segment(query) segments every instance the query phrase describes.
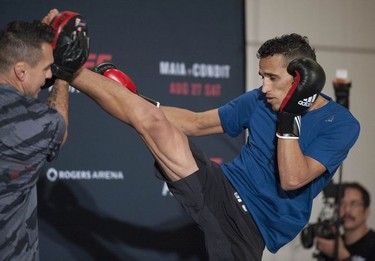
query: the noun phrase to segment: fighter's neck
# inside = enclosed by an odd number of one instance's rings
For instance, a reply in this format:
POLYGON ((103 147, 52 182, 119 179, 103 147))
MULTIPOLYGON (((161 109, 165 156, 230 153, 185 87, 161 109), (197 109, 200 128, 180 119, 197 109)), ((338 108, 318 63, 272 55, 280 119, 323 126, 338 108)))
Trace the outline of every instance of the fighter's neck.
POLYGON ((310 108, 309 111, 318 109, 322 107, 328 103, 329 101, 325 98, 322 96, 320 94, 314 103, 310 108))

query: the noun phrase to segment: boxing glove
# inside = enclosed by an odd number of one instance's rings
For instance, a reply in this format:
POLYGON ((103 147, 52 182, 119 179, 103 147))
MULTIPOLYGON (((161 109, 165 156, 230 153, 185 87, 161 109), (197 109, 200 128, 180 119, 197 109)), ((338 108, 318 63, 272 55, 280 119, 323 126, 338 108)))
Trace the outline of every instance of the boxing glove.
POLYGON ((50 25, 55 31, 55 38, 53 43, 52 43, 54 59, 54 63, 51 67, 52 72, 55 77, 69 82, 73 79, 73 74, 81 68, 88 59, 89 51, 89 42, 87 24, 84 18, 77 13, 69 11, 65 11, 60 13, 51 21, 50 25))
POLYGON ((160 103, 138 93, 137 89, 134 83, 128 75, 127 75, 123 72, 117 69, 115 65, 107 62, 108 63, 104 63, 100 64, 93 68, 93 71, 113 80, 119 83, 134 93, 138 95, 144 99, 158 107, 160 107, 160 103))
POLYGON ((298 139, 301 131, 301 115, 311 107, 319 95, 324 86, 326 78, 324 70, 317 62, 312 59, 306 58, 297 58, 290 62, 287 68, 287 72, 294 77, 294 82, 280 106, 278 114, 278 128, 276 134, 278 138, 287 139, 298 139))

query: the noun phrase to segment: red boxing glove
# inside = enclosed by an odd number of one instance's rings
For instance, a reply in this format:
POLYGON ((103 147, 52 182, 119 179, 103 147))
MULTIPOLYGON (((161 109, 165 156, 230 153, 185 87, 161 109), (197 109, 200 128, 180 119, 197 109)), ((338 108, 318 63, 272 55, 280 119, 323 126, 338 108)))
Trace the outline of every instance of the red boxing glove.
POLYGON ((128 75, 127 75, 123 72, 117 69, 115 65, 107 62, 105 63, 100 64, 93 68, 93 71, 113 80, 119 83, 134 93, 138 95, 144 99, 158 107, 160 107, 160 103, 159 102, 142 95, 138 93, 137 89, 134 83, 128 75))
POLYGON ((121 71, 117 69, 107 69, 102 75, 113 80, 121 84, 125 87, 131 91, 136 94, 138 94, 136 87, 134 83, 131 79, 129 79, 131 78, 121 71))

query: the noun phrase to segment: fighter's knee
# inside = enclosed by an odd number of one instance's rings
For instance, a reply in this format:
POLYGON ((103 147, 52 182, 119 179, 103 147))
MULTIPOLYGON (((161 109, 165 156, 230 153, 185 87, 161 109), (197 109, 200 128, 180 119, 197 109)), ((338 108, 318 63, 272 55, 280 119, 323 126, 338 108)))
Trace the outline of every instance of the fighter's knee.
POLYGON ((154 107, 156 108, 150 108, 145 114, 141 115, 140 116, 137 122, 136 128, 139 132, 144 133, 148 133, 152 132, 159 131, 164 128, 169 123, 166 117, 162 111, 158 108, 154 107))

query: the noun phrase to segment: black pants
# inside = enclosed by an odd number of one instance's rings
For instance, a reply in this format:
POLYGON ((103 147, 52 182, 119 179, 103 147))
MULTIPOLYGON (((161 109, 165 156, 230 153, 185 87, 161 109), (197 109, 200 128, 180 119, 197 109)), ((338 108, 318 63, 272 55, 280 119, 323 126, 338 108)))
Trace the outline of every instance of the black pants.
POLYGON ((170 191, 183 207, 191 216, 202 230, 204 232, 206 248, 208 253, 209 259, 214 261, 221 260, 251 260, 261 260, 265 245, 260 233, 251 216, 243 206, 240 201, 239 196, 224 174, 219 165, 209 160, 194 144, 190 143, 191 150, 199 168, 199 170, 187 177, 174 182, 170 182, 159 172, 158 177, 166 180, 170 191))

